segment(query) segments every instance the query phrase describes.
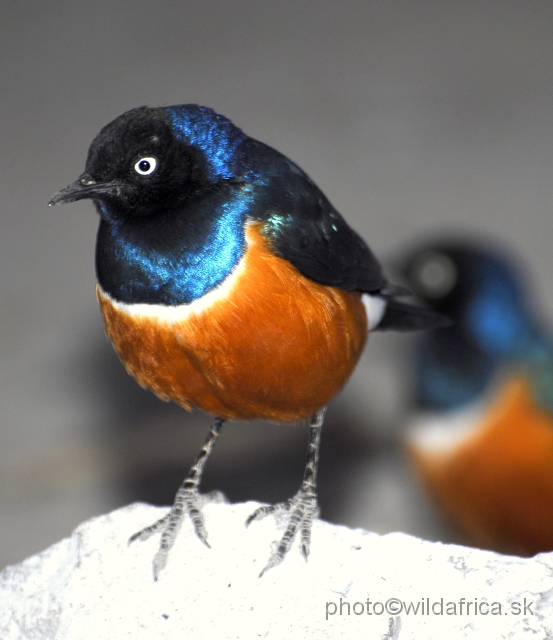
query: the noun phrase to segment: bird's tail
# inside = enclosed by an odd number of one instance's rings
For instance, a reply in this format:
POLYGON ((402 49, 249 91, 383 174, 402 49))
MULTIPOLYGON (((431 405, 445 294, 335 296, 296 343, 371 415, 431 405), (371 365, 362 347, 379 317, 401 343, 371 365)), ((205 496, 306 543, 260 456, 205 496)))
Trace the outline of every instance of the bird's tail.
POLYGON ((425 308, 400 302, 394 299, 387 298, 385 310, 380 321, 372 330, 389 330, 402 331, 425 330, 433 329, 450 326, 453 322, 447 317, 425 308))

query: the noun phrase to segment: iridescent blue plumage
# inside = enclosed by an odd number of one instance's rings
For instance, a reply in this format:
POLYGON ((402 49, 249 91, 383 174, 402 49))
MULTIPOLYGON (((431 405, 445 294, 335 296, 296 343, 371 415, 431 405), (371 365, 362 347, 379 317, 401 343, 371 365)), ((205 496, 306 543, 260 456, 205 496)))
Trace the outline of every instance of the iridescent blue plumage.
POLYGON ((166 108, 176 136, 189 145, 199 147, 205 156, 208 166, 208 175, 211 182, 220 179, 230 179, 236 176, 235 164, 238 147, 248 138, 242 131, 226 118, 205 107, 194 105, 181 105, 166 108))
POLYGON ((498 363, 485 352, 473 349, 461 337, 457 342, 457 336, 451 335, 445 339, 431 342, 424 337, 418 345, 415 362, 415 392, 417 403, 423 408, 431 410, 443 410, 457 408, 468 404, 478 398, 488 387, 498 363))
POLYGON ((523 353, 527 347, 532 331, 532 323, 528 316, 521 289, 514 275, 503 263, 484 255, 479 262, 481 269, 477 285, 473 293, 473 298, 467 306, 465 321, 473 337, 481 348, 495 355, 499 360, 503 357, 512 358, 523 353))
POLYGON ((418 252, 411 259, 406 269, 409 286, 426 300, 431 307, 450 316, 454 321, 453 325, 425 335, 418 346, 416 362, 416 394, 419 404, 426 409, 443 410, 461 407, 481 398, 502 370, 518 371, 528 376, 536 399, 542 407, 553 409, 553 344, 530 312, 523 287, 515 270, 506 259, 476 246, 459 244, 437 244, 418 252), (447 263, 451 264, 455 272, 451 279, 451 287, 445 291, 432 291, 431 283, 425 281, 425 268, 427 274, 434 268, 434 277, 438 283, 440 267, 447 263))
POLYGON ((117 300, 128 303, 151 303, 175 306, 192 302, 218 286, 236 267, 245 251, 245 222, 254 199, 254 193, 250 185, 239 185, 234 188, 232 198, 227 194, 218 194, 205 202, 205 207, 193 212, 184 209, 176 214, 177 219, 168 231, 163 225, 156 226, 156 232, 145 236, 135 234, 135 226, 128 221, 119 222, 101 221, 98 237, 97 270, 99 282, 104 290, 117 300), (194 231, 177 222, 179 216, 198 219, 194 231), (210 218, 203 215, 209 211, 210 218))

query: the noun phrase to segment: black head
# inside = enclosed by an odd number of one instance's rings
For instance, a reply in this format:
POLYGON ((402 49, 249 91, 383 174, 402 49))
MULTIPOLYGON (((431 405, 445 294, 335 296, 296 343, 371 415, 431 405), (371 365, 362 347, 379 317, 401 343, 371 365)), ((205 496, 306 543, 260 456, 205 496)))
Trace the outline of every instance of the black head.
POLYGON ((50 205, 88 198, 94 200, 100 214, 106 218, 117 219, 152 215, 171 208, 196 197, 221 182, 240 180, 244 170, 240 160, 239 146, 248 138, 228 120, 207 108, 194 105, 181 105, 173 107, 155 108, 141 107, 126 112, 104 127, 91 144, 84 173, 74 182, 53 197, 50 205))
POLYGON ((481 347, 491 352, 509 353, 527 339, 532 324, 526 298, 526 288, 521 281, 519 271, 510 259, 501 252, 478 243, 466 241, 446 241, 428 245, 412 253, 404 266, 404 273, 409 287, 434 310, 453 318, 454 324, 448 331, 464 334, 481 347))
POLYGON ((466 241, 447 240, 426 245, 411 253, 403 266, 403 272, 411 289, 433 309, 452 316, 459 320, 475 298, 482 294, 484 288, 490 296, 494 290, 508 292, 514 304, 523 298, 523 288, 518 275, 518 270, 509 258, 501 252, 476 242, 466 241))

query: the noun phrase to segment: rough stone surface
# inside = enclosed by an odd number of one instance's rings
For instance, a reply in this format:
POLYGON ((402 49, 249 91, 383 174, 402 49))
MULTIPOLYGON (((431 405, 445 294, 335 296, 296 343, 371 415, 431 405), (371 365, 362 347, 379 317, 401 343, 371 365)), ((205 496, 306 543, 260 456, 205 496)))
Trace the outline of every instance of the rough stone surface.
POLYGON ((211 504, 204 508, 211 549, 206 548, 193 534, 188 523, 184 525, 158 583, 152 580, 151 561, 158 545, 158 537, 126 547, 130 535, 166 511, 138 503, 79 525, 72 536, 18 565, 7 567, 0 575, 0 639, 71 640, 114 638, 121 640, 204 638, 230 639, 361 638, 388 639, 532 638, 538 640, 553 637, 553 554, 543 554, 528 560, 458 546, 430 543, 398 533, 383 536, 315 521, 310 559, 306 564, 295 544, 283 564, 258 577, 269 556, 272 541, 279 537, 274 519, 269 518, 245 528, 243 523, 257 504, 211 504))

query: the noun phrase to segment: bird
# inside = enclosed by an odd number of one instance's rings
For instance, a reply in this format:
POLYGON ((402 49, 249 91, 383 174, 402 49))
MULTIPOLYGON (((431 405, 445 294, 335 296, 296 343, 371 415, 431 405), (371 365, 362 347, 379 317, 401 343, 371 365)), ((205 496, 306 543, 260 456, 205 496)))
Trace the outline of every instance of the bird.
POLYGON ((177 493, 172 508, 163 518, 132 536, 129 542, 161 532, 160 547, 153 560, 154 580, 158 579, 183 520, 188 516, 199 539, 209 547, 202 508, 206 501, 220 496, 198 492, 203 469, 225 421, 260 419, 275 423, 306 422, 309 429, 307 460, 300 490, 286 502, 259 507, 247 520, 246 526, 270 514, 283 514, 287 520, 285 531, 260 575, 282 562, 299 531, 301 554, 308 560, 313 519, 318 515, 316 482, 321 430, 326 406, 349 380, 372 329, 416 330, 440 326, 447 320, 431 311, 396 300, 410 292, 388 282, 374 254, 307 175, 295 163, 271 147, 246 135, 227 118, 204 106, 185 104, 165 107, 139 107, 127 111, 102 128, 89 147, 84 173, 50 199, 49 206, 91 198, 99 217, 95 256, 96 292, 108 338, 130 376, 161 399, 173 401, 186 409, 199 408, 213 416, 212 426, 201 451, 177 493))
POLYGON ((551 334, 532 298, 523 268, 507 249, 481 240, 452 236, 422 243, 404 255, 402 269, 408 286, 430 308, 451 318, 452 324, 424 335, 415 349, 413 369, 413 403, 417 414, 407 428, 407 443, 416 471, 429 493, 472 542, 489 549, 526 556, 553 549, 553 343, 551 334))

